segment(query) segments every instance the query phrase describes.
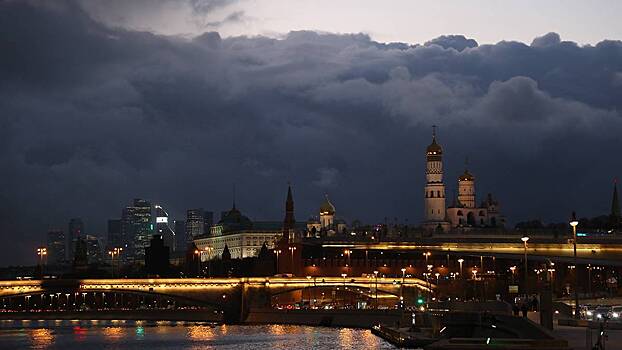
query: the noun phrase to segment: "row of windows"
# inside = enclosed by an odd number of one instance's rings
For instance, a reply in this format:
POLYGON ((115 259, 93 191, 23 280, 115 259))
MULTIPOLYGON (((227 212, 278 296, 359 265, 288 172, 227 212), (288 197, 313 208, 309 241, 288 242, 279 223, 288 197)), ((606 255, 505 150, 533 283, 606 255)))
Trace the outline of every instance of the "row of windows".
MULTIPOLYGON (((434 198, 435 196, 435 191, 430 191, 428 192, 430 193, 426 192, 426 198, 434 198)), ((441 198, 441 191, 439 190, 436 191, 436 196, 437 198, 441 198)))

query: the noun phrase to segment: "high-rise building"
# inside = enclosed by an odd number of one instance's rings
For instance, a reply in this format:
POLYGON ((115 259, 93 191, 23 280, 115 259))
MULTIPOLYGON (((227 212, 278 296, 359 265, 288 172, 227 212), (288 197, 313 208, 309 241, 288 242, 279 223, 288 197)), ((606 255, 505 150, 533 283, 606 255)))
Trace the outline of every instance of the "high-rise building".
POLYGON ((84 235, 84 224, 81 218, 72 218, 68 225, 68 230, 66 238, 66 257, 68 261, 73 261, 75 253, 75 248, 77 239, 84 235))
POLYGON ((186 222, 183 220, 175 220, 174 226, 175 234, 175 252, 184 252, 187 250, 188 242, 186 235, 186 222))
POLYGON ((91 235, 85 235, 86 248, 87 260, 88 264, 100 264, 103 260, 103 246, 101 241, 98 237, 91 235))
POLYGON ((193 239, 202 235, 205 233, 205 213, 202 207, 195 209, 191 209, 187 210, 186 223, 186 237, 188 241, 192 241, 193 239))
POLYGON ((57 265, 62 263, 66 261, 66 246, 67 244, 65 234, 63 230, 50 230, 47 234, 47 264, 57 265))
POLYGON ((132 205, 123 209, 121 223, 122 236, 124 240, 124 253, 127 260, 137 262, 144 262, 145 248, 149 245, 149 241, 154 231, 154 226, 152 220, 151 203, 143 199, 134 199, 132 205))
POLYGON ((211 211, 204 211, 203 218, 204 216, 204 229, 203 234, 209 234, 210 230, 210 228, 214 225, 213 212, 211 211))
POLYGON ((169 223, 169 216, 165 209, 159 205, 154 205, 155 219, 155 234, 160 235, 163 240, 165 245, 171 248, 172 251, 175 251, 176 245, 175 233, 171 227, 169 223))
POLYGON ((119 248, 124 246, 124 241, 122 236, 121 219, 112 219, 108 220, 107 227, 107 248, 110 249, 119 248))

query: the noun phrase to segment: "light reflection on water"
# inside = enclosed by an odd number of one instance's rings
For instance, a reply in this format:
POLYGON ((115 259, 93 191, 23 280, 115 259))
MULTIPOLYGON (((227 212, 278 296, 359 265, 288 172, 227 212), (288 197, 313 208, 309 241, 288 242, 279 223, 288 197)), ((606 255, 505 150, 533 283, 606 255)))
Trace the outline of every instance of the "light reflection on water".
POLYGON ((290 350, 299 349, 393 349, 391 345, 373 335, 369 330, 282 325, 250 325, 246 326, 228 325, 215 325, 186 322, 147 322, 81 321, 77 323, 70 321, 45 321, 41 320, 28 323, 20 321, 0 322, 0 349, 60 349, 64 350, 85 349, 191 349, 195 350, 214 349, 241 349, 245 350, 274 349, 290 350))

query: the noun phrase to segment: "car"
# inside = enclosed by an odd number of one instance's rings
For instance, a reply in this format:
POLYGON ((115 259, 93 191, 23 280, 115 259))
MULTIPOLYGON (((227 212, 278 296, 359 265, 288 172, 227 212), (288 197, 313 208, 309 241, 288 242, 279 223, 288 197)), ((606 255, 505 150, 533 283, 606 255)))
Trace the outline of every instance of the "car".
POLYGON ((611 307, 605 306, 599 306, 594 310, 593 315, 593 319, 599 320, 608 319, 611 312, 611 307))
POLYGON ((611 309, 610 318, 614 320, 622 320, 622 306, 613 306, 611 309))
POLYGON ((594 319, 593 318, 595 314, 594 313, 597 307, 592 305, 583 305, 585 306, 581 306, 580 313, 581 317, 588 320, 594 319))

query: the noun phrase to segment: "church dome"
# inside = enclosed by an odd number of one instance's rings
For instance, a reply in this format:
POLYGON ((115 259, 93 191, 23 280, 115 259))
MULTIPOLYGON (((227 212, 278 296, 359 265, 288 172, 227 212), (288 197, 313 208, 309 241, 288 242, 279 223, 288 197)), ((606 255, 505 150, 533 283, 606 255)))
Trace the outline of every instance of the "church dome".
POLYGON ((327 195, 326 194, 325 200, 320 207, 320 214, 329 215, 334 215, 335 213, 335 208, 329 200, 327 195))
POLYGON ((464 173, 463 174, 459 176, 459 181, 474 181, 475 179, 473 175, 467 170, 465 169, 464 173))
POLYGON ((442 153, 442 147, 436 142, 436 138, 434 136, 432 142, 429 146, 428 146, 426 151, 428 155, 441 155, 442 153))

